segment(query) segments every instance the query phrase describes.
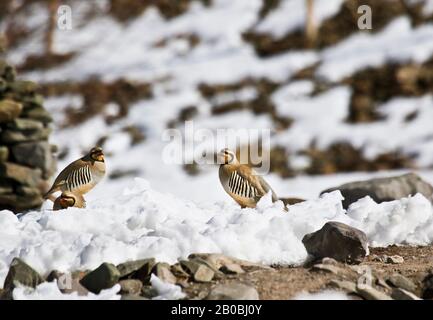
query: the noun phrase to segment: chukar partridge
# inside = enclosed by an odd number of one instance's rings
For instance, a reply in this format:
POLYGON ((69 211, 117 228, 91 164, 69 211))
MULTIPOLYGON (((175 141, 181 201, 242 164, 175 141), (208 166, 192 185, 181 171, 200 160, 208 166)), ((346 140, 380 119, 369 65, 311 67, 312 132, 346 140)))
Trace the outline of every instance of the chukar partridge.
POLYGON ((75 194, 71 192, 67 191, 65 191, 54 201, 53 210, 55 211, 65 209, 69 207, 85 208, 86 207, 86 203, 84 197, 81 195, 75 194))
POLYGON ((219 163, 221 163, 219 170, 219 175, 220 181, 225 191, 243 208, 248 207, 255 208, 259 200, 270 191, 272 192, 272 201, 277 201, 278 197, 266 181, 251 168, 249 166, 239 163, 234 152, 228 149, 223 149, 218 154, 219 163))
POLYGON ((95 187, 95 185, 105 176, 105 161, 103 152, 101 148, 95 147, 90 150, 90 152, 83 157, 71 163, 64 169, 60 173, 55 180, 50 190, 46 193, 45 198, 55 201, 53 193, 60 191, 62 192, 69 191, 77 195, 82 195, 88 192, 95 187))

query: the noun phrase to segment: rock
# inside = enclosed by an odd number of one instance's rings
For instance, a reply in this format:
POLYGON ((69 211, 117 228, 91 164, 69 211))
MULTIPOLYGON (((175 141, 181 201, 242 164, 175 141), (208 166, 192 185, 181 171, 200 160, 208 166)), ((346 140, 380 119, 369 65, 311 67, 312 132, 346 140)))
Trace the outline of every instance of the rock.
POLYGON ((101 290, 111 288, 119 281, 120 274, 116 267, 112 264, 108 263, 102 263, 99 267, 85 276, 80 282, 82 285, 90 291, 98 294, 101 290))
POLYGON ((47 111, 41 106, 36 106, 27 110, 23 111, 22 116, 31 119, 37 120, 42 122, 45 124, 51 123, 53 120, 51 116, 48 111, 47 111))
POLYGON ((268 269, 273 269, 264 265, 243 260, 235 258, 221 254, 197 253, 193 253, 188 256, 188 259, 192 259, 191 260, 199 258, 205 261, 211 265, 218 270, 223 266, 227 264, 231 264, 235 263, 240 265, 242 267, 254 267, 268 269))
POLYGON ((7 123, 6 127, 13 130, 24 131, 34 131, 41 130, 44 128, 43 124, 39 121, 34 121, 36 120, 18 118, 8 123, 7 123))
POLYGON ((325 264, 317 264, 312 267, 313 272, 314 271, 322 271, 331 273, 337 275, 344 273, 344 269, 336 266, 335 265, 325 264))
POLYGON ((0 206, 4 208, 12 208, 18 211, 22 211, 37 208, 41 206, 43 202, 42 196, 22 196, 14 194, 0 194, 0 206))
POLYGON ((10 265, 9 270, 4 283, 3 288, 5 292, 4 294, 8 299, 12 298, 12 292, 15 287, 19 284, 29 287, 34 288, 38 285, 45 281, 43 279, 39 274, 39 273, 32 268, 22 260, 19 258, 14 258, 10 265))
POLYGON ((406 290, 406 291, 415 292, 416 290, 416 286, 411 280, 404 276, 398 273, 396 273, 392 275, 386 280, 386 283, 394 287, 400 288, 406 290))
POLYGON ((124 279, 126 280, 121 280, 119 283, 121 287, 121 290, 120 292, 123 296, 123 294, 128 295, 139 295, 141 292, 143 285, 141 281, 136 279, 124 279))
POLYGON ((352 282, 345 280, 342 281, 338 280, 331 280, 329 284, 330 286, 338 288, 345 291, 349 293, 354 293, 357 291, 356 288, 356 284, 352 282))
POLYGON ((338 266, 339 262, 334 259, 329 257, 326 257, 322 259, 321 263, 325 265, 333 265, 338 266))
POLYGON ((9 195, 13 193, 14 191, 13 187, 12 186, 7 184, 3 182, 1 183, 0 184, 0 195, 5 195, 9 194, 9 195))
POLYGON ((0 178, 7 178, 15 181, 21 184, 29 186, 36 186, 40 184, 41 178, 41 171, 38 169, 31 169, 27 167, 19 165, 9 162, 0 163, 0 178))
POLYGON ((62 293, 66 294, 70 294, 76 292, 80 296, 84 296, 88 295, 89 291, 85 287, 80 284, 81 277, 78 273, 68 274, 64 273, 54 270, 47 276, 46 281, 51 282, 56 281, 58 287, 62 293))
POLYGON ((307 250, 308 253, 316 258, 330 257, 338 261, 348 263, 361 263, 368 251, 367 237, 364 232, 339 222, 328 222, 318 231, 305 235, 302 241, 307 250))
POLYGON ((26 81, 16 80, 18 81, 14 81, 9 84, 10 90, 12 91, 19 96, 24 96, 29 94, 33 94, 36 92, 37 88, 37 84, 31 81, 26 81))
POLYGON ((178 283, 176 278, 173 274, 170 269, 170 265, 166 263, 157 263, 154 267, 152 271, 157 277, 163 281, 169 283, 174 284, 178 283))
POLYGON ((283 202, 285 206, 288 206, 303 202, 307 201, 306 200, 298 198, 280 198, 279 200, 283 202))
POLYGON ((20 185, 21 186, 16 187, 16 193, 19 195, 31 197, 42 197, 42 195, 39 189, 31 187, 24 186, 20 185))
POLYGON ((6 130, 0 133, 0 140, 7 144, 14 144, 24 142, 38 141, 43 140, 43 141, 47 140, 52 131, 51 128, 44 128, 40 130, 24 131, 6 130))
POLYGON ((356 289, 356 293, 362 297, 367 300, 392 300, 392 298, 386 294, 370 286, 364 284, 362 285, 357 285, 356 289))
POLYGON ((23 108, 22 104, 19 103, 12 100, 8 100, 6 99, 1 101, 0 102, 0 123, 3 123, 11 121, 16 118, 20 116, 21 113, 23 108))
POLYGON ((16 74, 15 69, 11 66, 7 64, 4 60, 0 60, 0 77, 7 81, 8 82, 12 82, 15 80, 16 74))
POLYGON ((400 256, 396 255, 392 255, 394 256, 387 256, 385 262, 385 263, 392 264, 400 264, 404 263, 404 258, 400 256))
POLYGON ((118 265, 117 268, 120 274, 120 278, 124 278, 129 276, 131 275, 140 269, 147 264, 149 265, 147 268, 149 271, 147 275, 149 275, 152 269, 155 264, 155 259, 153 258, 149 258, 151 259, 144 259, 133 261, 129 261, 118 265))
POLYGON ((400 288, 394 288, 391 295, 392 299, 397 300, 421 300, 420 298, 413 293, 400 288))
POLYGON ((423 284, 423 289, 422 298, 425 299, 433 299, 433 273, 429 273, 424 279, 422 282, 423 284))
POLYGON ((343 203, 343 207, 347 209, 349 205, 364 197, 369 196, 378 203, 382 202, 395 200, 420 193, 432 201, 433 187, 417 175, 413 173, 409 173, 404 175, 386 178, 379 178, 363 181, 349 183, 323 191, 322 194, 338 190, 340 190, 344 198, 343 203))
POLYGON ((133 274, 133 277, 140 280, 144 284, 148 284, 150 283, 151 273, 153 268, 155 264, 155 259, 147 259, 148 261, 138 270, 133 274))
POLYGON ((8 148, 4 146, 0 146, 0 163, 3 163, 8 161, 9 155, 9 150, 8 148))
POLYGON ((252 286, 240 283, 231 283, 229 284, 221 284, 217 285, 211 289, 205 300, 259 300, 259 295, 256 289, 252 286))
POLYGON ((185 272, 180 264, 181 263, 176 263, 170 267, 171 272, 178 278, 189 278, 189 274, 185 272))
POLYGON ((240 274, 245 273, 245 272, 240 265, 234 263, 232 264, 227 264, 221 267, 220 270, 221 271, 225 274, 240 274))
POLYGON ((213 270, 204 264, 200 263, 196 261, 187 260, 183 260, 179 262, 184 269, 184 270, 188 272, 196 282, 211 282, 215 274, 213 270))
POLYGON ((141 291, 141 295, 146 298, 150 299, 157 296, 158 294, 157 290, 151 286, 147 285, 149 286, 143 286, 141 291))

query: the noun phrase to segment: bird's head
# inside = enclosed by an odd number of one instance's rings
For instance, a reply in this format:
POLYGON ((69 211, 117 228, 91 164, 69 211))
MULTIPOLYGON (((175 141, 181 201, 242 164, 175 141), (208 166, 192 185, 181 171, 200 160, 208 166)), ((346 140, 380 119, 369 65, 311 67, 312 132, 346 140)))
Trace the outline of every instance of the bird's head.
POLYGON ((224 148, 219 152, 217 156, 218 158, 218 163, 221 164, 233 164, 237 163, 237 161, 236 154, 231 150, 227 148, 224 148))
POLYGON ((91 159, 95 161, 103 162, 105 161, 104 154, 102 148, 98 147, 93 147, 89 153, 91 159))
POLYGON ((59 203, 62 208, 65 209, 69 207, 73 207, 74 206, 76 202, 76 198, 75 195, 69 192, 65 192, 67 193, 62 193, 59 199, 59 203))

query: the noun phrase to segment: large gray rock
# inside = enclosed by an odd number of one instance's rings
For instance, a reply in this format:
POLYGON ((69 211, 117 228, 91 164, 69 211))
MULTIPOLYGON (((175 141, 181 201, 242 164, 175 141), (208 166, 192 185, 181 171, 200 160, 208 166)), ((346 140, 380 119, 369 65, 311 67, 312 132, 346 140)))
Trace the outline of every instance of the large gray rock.
POLYGON ((85 288, 94 293, 100 293, 100 291, 105 289, 112 288, 119 280, 120 274, 116 267, 112 264, 108 263, 103 263, 96 269, 83 277, 80 282, 85 288))
POLYGON ((217 285, 211 289, 205 300, 259 300, 259 295, 256 289, 252 286, 240 283, 231 283, 229 284, 221 284, 217 285))
POLYGON ((368 251, 368 245, 365 233, 355 228, 339 222, 328 222, 318 231, 305 235, 302 241, 308 253, 318 259, 326 257, 331 257, 338 261, 348 263, 361 263, 368 251))
POLYGON ((353 182, 341 185, 341 186, 328 189, 322 192, 322 194, 331 192, 336 190, 340 190, 344 198, 343 205, 344 208, 348 208, 349 205, 364 197, 369 196, 375 201, 379 203, 398 199, 419 193, 423 195, 430 200, 433 201, 433 187, 417 175, 413 173, 410 173, 399 176, 386 178, 379 178, 363 181, 353 182))
POLYGON ((27 142, 18 144, 12 147, 12 153, 17 162, 21 164, 29 166, 33 168, 38 168, 42 170, 46 176, 51 172, 54 166, 54 159, 51 152, 51 147, 49 143, 45 141, 41 141, 39 142, 27 142))
POLYGON ((45 281, 39 274, 39 273, 32 268, 22 260, 19 258, 14 258, 12 261, 7 275, 3 286, 4 292, 4 298, 8 299, 12 298, 12 292, 15 287, 20 284, 25 286, 34 288, 38 285, 45 281))

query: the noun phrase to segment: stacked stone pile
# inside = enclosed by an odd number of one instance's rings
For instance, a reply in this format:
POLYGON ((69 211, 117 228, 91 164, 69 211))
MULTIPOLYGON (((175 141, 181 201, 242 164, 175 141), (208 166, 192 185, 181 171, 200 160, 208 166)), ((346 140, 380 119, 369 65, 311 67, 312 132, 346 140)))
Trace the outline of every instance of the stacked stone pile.
POLYGON ((48 180, 55 171, 56 166, 53 154, 56 148, 47 141, 51 132, 49 125, 52 121, 50 114, 44 109, 42 96, 36 93, 36 83, 17 80, 14 68, 9 65, 4 61, 0 59, 0 210, 7 209, 19 212, 40 207, 43 201, 43 195, 48 187, 48 180))

